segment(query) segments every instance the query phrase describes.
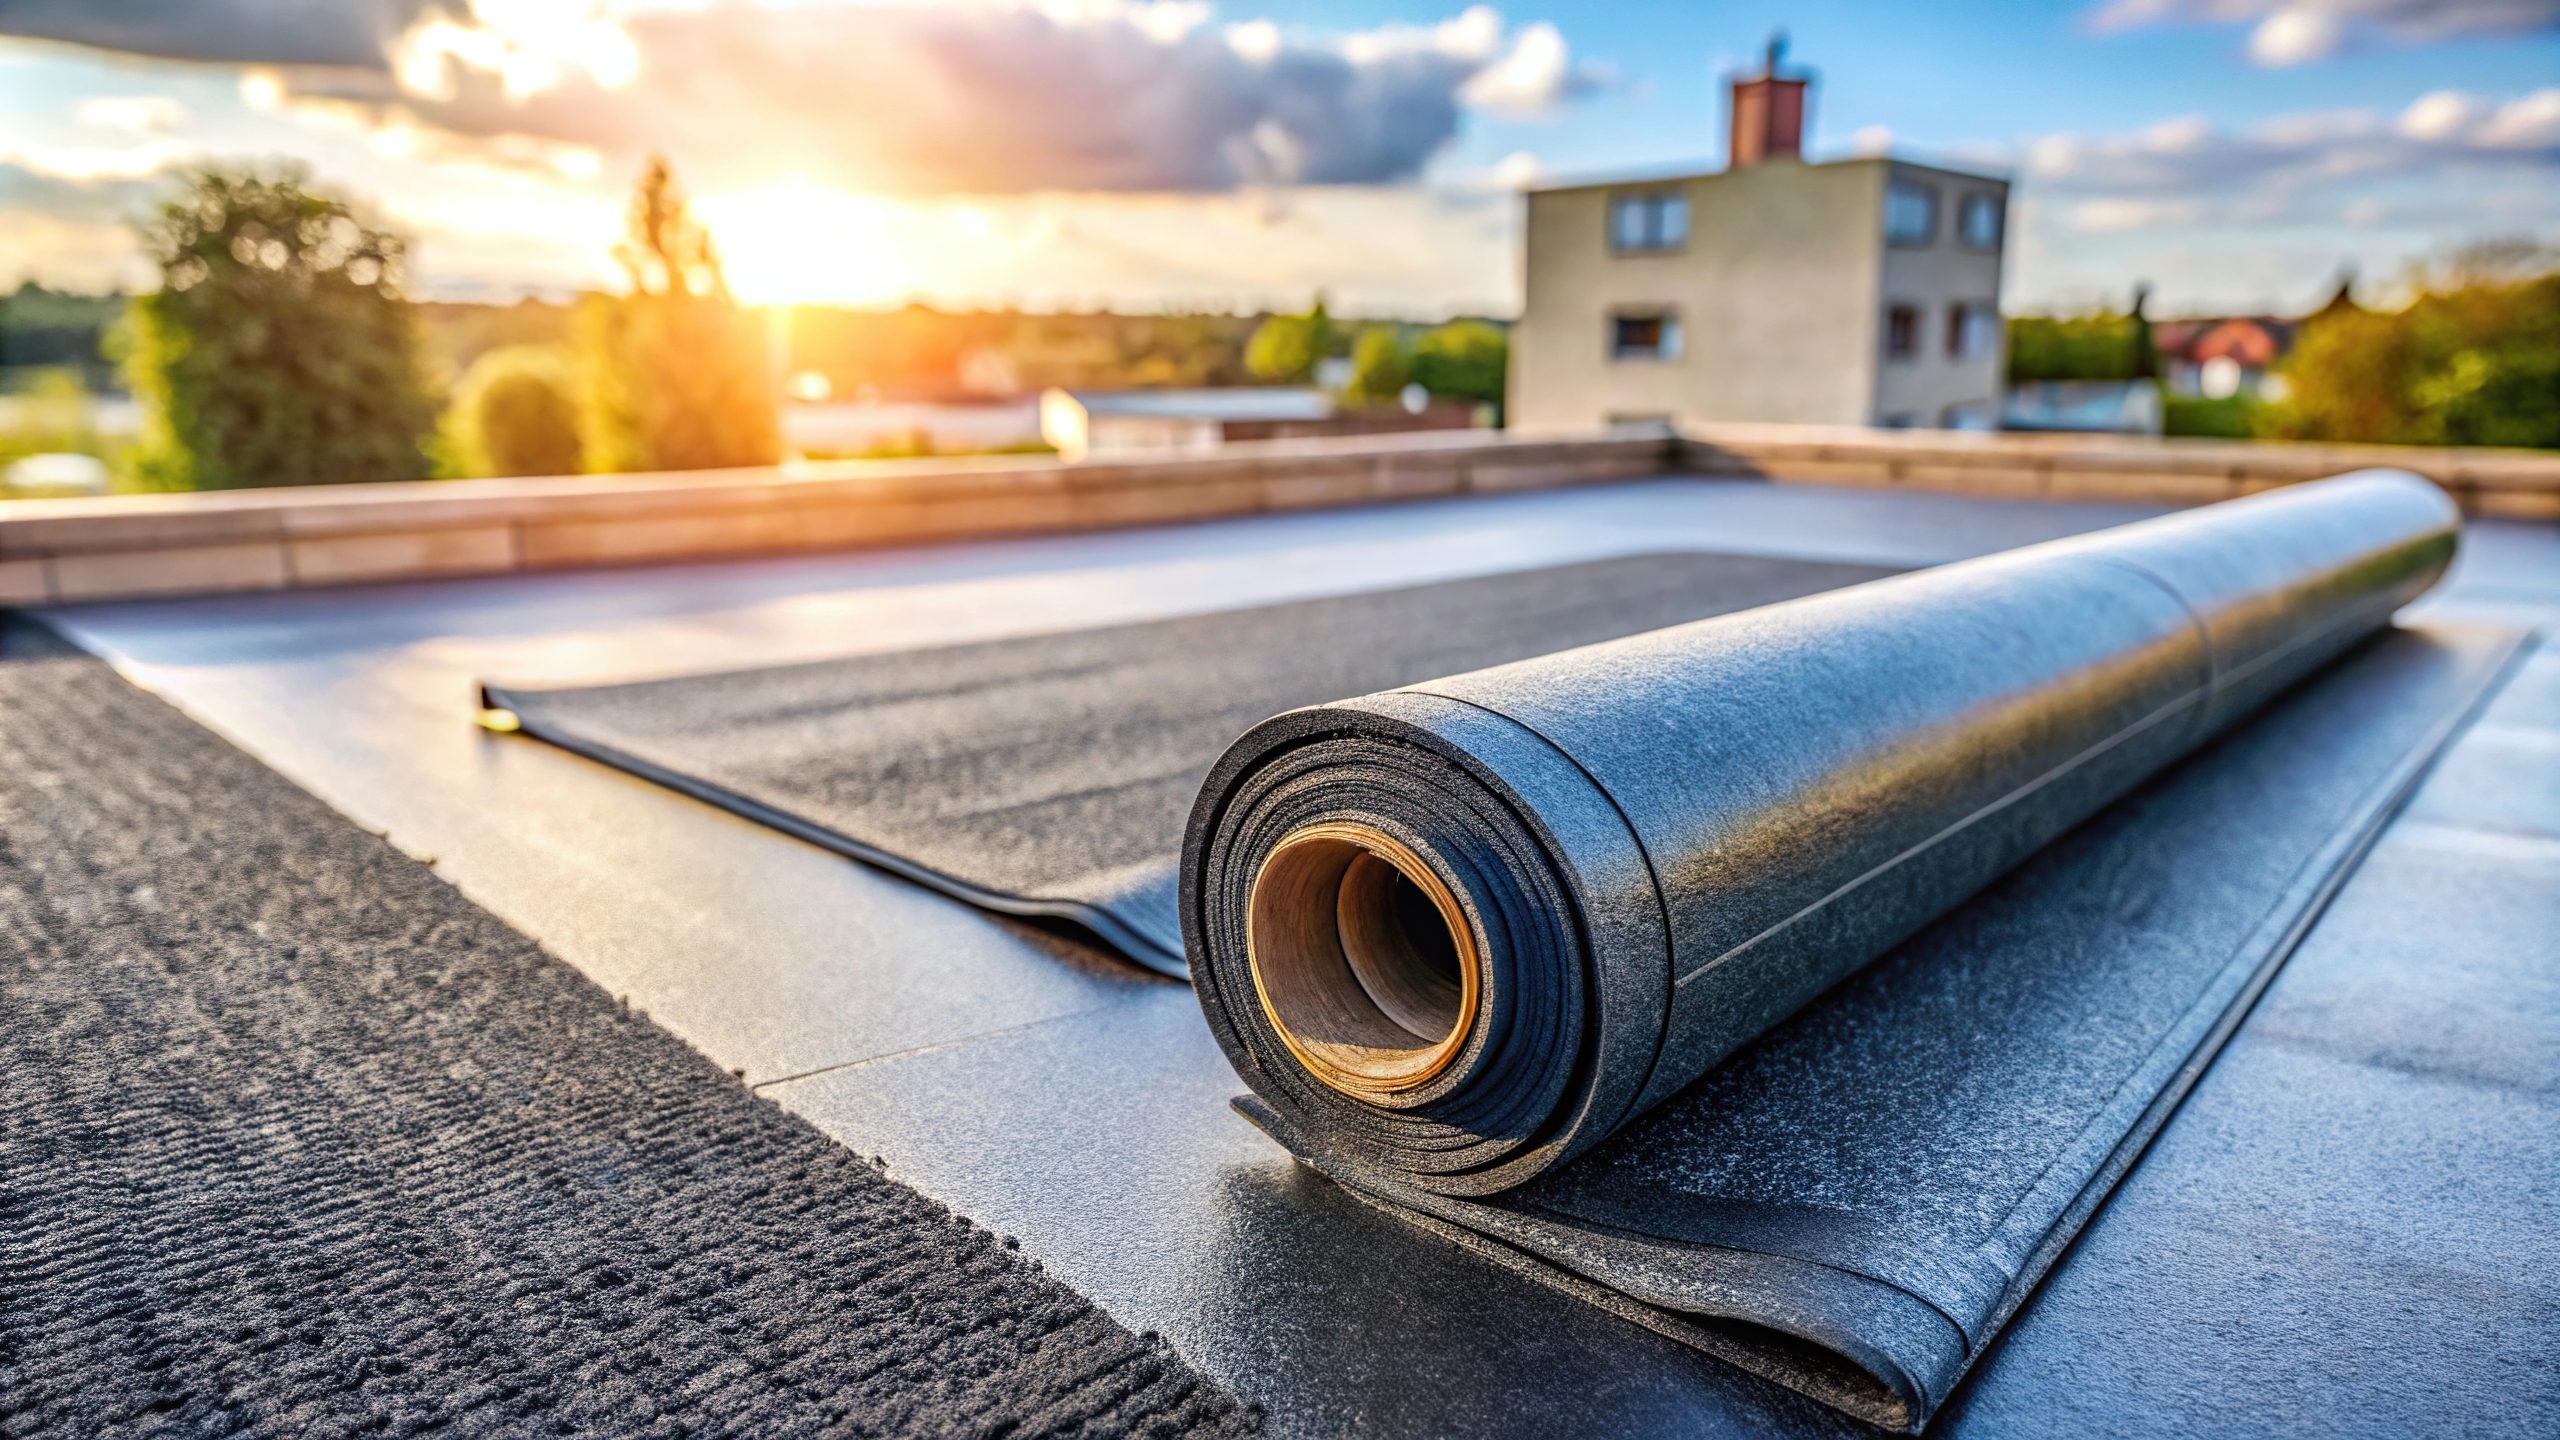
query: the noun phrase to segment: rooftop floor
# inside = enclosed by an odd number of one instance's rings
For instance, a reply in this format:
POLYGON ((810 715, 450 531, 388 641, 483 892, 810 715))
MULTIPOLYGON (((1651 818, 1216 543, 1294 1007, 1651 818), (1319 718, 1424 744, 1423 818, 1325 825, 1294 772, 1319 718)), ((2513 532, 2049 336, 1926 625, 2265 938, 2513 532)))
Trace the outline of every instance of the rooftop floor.
MULTIPOLYGON (((1239 1088, 1186 991, 1071 938, 1002 920, 556 748, 483 733, 470 722, 476 682, 558 685, 708 671, 1085 626, 1632 552, 1690 548, 1901 564, 1937 563, 2142 517, 2152 509, 1674 479, 1599 488, 879 553, 79 608, 52 617, 80 642, 437 871, 467 895, 827 1133, 1026 1248, 1132 1328, 1159 1330, 1199 1367, 1269 1409, 1274 1433, 1691 1433, 1856 1430, 1850 1422, 1429 1238, 1311 1178, 1226 1106, 1239 1088)), ((2559 1164, 2560 1077, 2496 1103, 2520 1108, 2489 1133, 2430 1123, 2442 1106, 2486 1104, 2441 1069, 2323 1053, 2284 1026, 2288 1004, 2382 1006, 2403 1017, 2400 1048, 2560 1054, 2560 653, 2533 657, 2441 766, 2177 1120, 1937 1425, 1938 1434, 2042 1433, 2062 1414, 2189 1432, 2234 1423, 2238 1403, 2375 1425, 2530 1422, 2533 1366, 2493 1305, 2443 1316, 2389 1303, 2395 1266, 2489 1274, 2552 1243, 2551 1202, 2495 1183, 2433 1191, 2422 1178, 2462 1167, 2495 1178, 2559 1164), (2540 1000, 2488 1005, 2440 974, 2442 956, 2465 956, 2540 1000), (2435 1223, 2376 1231, 2373 1196, 2423 1200, 2435 1223), (2410 886, 2488 897, 2446 914, 2406 902, 2410 886), (2424 1382, 2471 1374, 2477 1405, 2424 1382), (2391 1143, 2341 1146, 2336 1137, 2379 1124, 2391 1143)), ((2480 522, 2434 611, 2531 624, 2560 620, 2560 528, 2480 522)))

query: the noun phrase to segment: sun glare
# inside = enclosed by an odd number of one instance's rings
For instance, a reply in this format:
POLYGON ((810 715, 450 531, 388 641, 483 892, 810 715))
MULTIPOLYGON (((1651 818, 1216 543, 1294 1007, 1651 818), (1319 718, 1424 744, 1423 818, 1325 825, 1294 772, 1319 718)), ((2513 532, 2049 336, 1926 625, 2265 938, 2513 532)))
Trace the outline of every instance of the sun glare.
POLYGON ((791 180, 727 194, 705 196, 697 207, 719 246, 733 291, 750 304, 826 303, 889 304, 935 281, 891 201, 825 187, 805 180, 791 180))

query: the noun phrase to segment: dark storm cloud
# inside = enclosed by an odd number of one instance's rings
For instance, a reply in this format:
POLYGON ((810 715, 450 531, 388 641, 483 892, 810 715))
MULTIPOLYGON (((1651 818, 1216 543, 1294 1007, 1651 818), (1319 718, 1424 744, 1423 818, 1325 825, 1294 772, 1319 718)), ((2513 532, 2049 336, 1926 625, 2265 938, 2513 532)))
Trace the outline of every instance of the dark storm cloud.
POLYGON ((424 9, 426 0, 0 0, 0 35, 52 40, 154 57, 213 62, 380 67, 386 47, 424 9))

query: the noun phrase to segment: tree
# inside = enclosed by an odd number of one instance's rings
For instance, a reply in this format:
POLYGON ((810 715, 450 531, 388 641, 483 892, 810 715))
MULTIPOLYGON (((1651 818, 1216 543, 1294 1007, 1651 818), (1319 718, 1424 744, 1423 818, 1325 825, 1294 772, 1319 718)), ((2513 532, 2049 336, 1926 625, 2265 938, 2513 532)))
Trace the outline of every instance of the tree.
POLYGON ((1364 329, 1353 346, 1350 374, 1342 395, 1349 404, 1361 407, 1396 405, 1410 380, 1410 365, 1405 345, 1393 325, 1377 325, 1364 329))
POLYGON ((2131 378, 2141 380, 2157 380, 2160 374, 2156 344, 2147 310, 2150 294, 2149 284, 2143 283, 2136 286, 2128 319, 2131 378))
POLYGON ((2432 444, 2560 447, 2560 268, 2551 252, 2509 243, 2466 250, 2434 276, 2421 277, 2422 291, 2403 311, 2380 312, 2351 307, 2329 310, 2306 322, 2284 367, 2288 396, 2263 417, 2266 433, 2288 438, 2432 444))
POLYGON ((146 249, 161 271, 162 289, 133 301, 118 345, 128 383, 147 416, 135 467, 139 481, 153 489, 199 489, 417 479, 426 475, 434 410, 419 373, 416 318, 402 294, 404 238, 364 222, 346 202, 308 188, 302 172, 289 168, 270 173, 203 169, 141 229, 146 249))
POLYGON ((1277 384, 1302 384, 1311 379, 1317 364, 1331 352, 1335 334, 1321 295, 1304 316, 1273 315, 1262 322, 1247 345, 1245 364, 1254 377, 1277 384))
POLYGON ((458 475, 507 477, 571 474, 579 470, 582 456, 573 376, 555 348, 535 344, 498 347, 482 354, 462 376, 447 412, 441 443, 447 471, 458 475))
POLYGON ((2157 368, 2151 357, 2148 323, 2137 316, 2107 312, 2073 317, 2023 316, 2009 320, 2008 372, 2011 382, 2087 380, 2134 380, 2157 368))
POLYGON ((1507 361, 1507 337, 1499 327, 1479 320, 1457 320, 1424 333, 1413 346, 1412 379, 1434 395, 1500 406, 1504 398, 1507 361))
POLYGON ((2341 313, 2304 325, 2281 369, 2286 381, 2286 398, 2261 416, 2267 433, 2278 438, 2377 441, 2415 441, 2426 429, 2410 384, 2418 363, 2409 329, 2397 315, 2358 310, 2341 313))
POLYGON ((664 159, 651 161, 630 208, 627 239, 614 251, 630 282, 629 295, 587 297, 572 326, 580 359, 580 429, 585 441, 583 464, 590 472, 770 465, 781 455, 778 404, 763 337, 750 317, 734 303, 709 233, 694 219, 664 159))

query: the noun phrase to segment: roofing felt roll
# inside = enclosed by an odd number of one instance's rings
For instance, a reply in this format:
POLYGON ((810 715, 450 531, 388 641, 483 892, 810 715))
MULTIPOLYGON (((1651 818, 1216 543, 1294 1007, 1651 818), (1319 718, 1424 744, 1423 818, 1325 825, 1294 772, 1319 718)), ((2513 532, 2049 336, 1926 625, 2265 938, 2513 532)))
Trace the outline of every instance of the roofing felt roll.
POLYGON ((1200 793, 1185 847, 1181 913, 1203 1012, 1255 1097, 1246 1110, 1314 1166, 1436 1228, 1879 1423, 1916 1428, 1947 1393, 2185 1087, 2444 733, 2505 657, 2504 640, 2396 637, 2154 787, 2145 783, 2375 632, 2441 575, 2455 551, 2456 512, 2420 480, 2356 476, 1273 717, 1235 742, 1200 793))

